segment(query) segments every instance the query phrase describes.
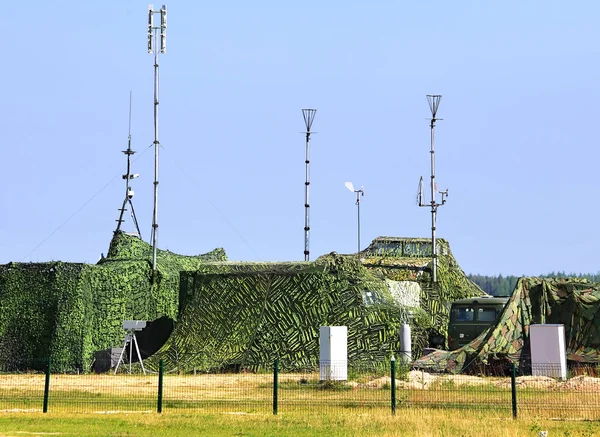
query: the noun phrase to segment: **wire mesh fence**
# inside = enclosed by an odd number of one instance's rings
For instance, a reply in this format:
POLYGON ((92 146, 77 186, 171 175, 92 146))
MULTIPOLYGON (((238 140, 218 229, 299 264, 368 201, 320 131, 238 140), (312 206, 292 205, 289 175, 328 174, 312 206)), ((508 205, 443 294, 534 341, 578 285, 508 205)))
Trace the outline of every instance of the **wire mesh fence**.
POLYGON ((396 362, 374 363, 323 363, 311 369, 270 363, 250 369, 231 365, 232 370, 190 371, 143 371, 139 365, 127 366, 102 374, 63 371, 38 363, 18 372, 13 369, 0 369, 0 411, 109 413, 114 412, 203 412, 282 414, 289 412, 316 413, 320 414, 345 409, 381 414, 391 414, 408 409, 421 411, 425 414, 432 409, 443 409, 451 411, 474 410, 501 417, 535 417, 600 420, 600 382, 597 365, 567 367, 565 377, 544 375, 556 370, 553 366, 534 375, 508 369, 472 369, 471 374, 443 374, 414 369, 396 362))

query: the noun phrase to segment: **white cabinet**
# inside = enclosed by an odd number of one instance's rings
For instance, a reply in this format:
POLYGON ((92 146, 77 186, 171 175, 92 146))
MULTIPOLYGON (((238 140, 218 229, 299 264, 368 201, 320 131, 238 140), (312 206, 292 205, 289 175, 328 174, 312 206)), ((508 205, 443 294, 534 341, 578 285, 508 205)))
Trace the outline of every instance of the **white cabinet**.
POLYGON ((320 380, 347 380, 347 326, 320 326, 320 380))
POLYGON ((566 379, 566 355, 564 325, 560 324, 539 324, 539 325, 529 325, 530 333, 531 359, 532 371, 532 375, 537 376, 548 376, 566 379))

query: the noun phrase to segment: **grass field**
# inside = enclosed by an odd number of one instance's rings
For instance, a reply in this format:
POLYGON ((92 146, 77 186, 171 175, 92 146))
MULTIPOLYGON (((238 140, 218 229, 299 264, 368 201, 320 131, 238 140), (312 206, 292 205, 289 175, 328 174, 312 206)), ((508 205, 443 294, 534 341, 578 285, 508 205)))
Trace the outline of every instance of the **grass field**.
POLYGON ((550 378, 522 377, 517 379, 518 420, 512 420, 510 379, 451 375, 434 378, 420 372, 397 382, 397 413, 392 417, 390 403, 391 393, 389 377, 380 375, 358 375, 348 382, 325 384, 319 382, 318 374, 279 374, 278 415, 273 415, 273 376, 268 374, 184 375, 168 375, 164 377, 163 414, 157 414, 158 379, 156 375, 51 375, 48 413, 43 415, 44 374, 0 375, 0 437, 64 435, 69 436, 150 436, 154 437, 227 435, 236 436, 307 436, 311 435, 352 436, 389 436, 537 436, 540 430, 549 430, 549 436, 600 436, 600 382, 599 378, 577 377, 564 382, 550 378))
POLYGON ((474 437, 486 436, 503 437, 538 436, 540 431, 547 430, 549 437, 561 436, 568 437, 588 437, 600 435, 600 423, 585 421, 554 421, 535 418, 512 420, 489 413, 482 413, 442 411, 438 410, 401 411, 396 416, 364 413, 348 410, 344 413, 307 415, 295 413, 276 416, 268 414, 229 414, 225 413, 193 414, 167 413, 162 415, 143 413, 114 414, 0 413, 0 437, 46 437, 50 436, 113 437, 238 436, 366 436, 447 437, 451 436, 474 437))

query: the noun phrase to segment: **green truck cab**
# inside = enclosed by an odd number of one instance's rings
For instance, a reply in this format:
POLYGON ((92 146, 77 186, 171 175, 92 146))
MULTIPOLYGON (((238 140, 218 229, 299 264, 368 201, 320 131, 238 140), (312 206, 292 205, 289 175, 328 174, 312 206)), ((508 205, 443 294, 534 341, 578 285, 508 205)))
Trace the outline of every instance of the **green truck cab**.
POLYGON ((452 303, 450 313, 450 319, 448 329, 448 350, 454 350, 466 345, 472 341, 488 328, 495 325, 509 298, 502 297, 485 296, 458 300, 452 303))

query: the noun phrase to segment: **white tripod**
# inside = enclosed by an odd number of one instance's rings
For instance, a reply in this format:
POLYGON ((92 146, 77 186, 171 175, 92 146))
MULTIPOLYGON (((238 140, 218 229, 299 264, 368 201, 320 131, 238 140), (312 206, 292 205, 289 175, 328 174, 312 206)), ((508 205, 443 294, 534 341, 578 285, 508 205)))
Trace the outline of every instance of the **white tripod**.
POLYGON ((145 327, 146 323, 145 321, 124 321, 123 324, 124 329, 127 331, 125 338, 124 345, 115 368, 114 374, 116 374, 120 365, 123 361, 123 357, 129 343, 129 373, 131 374, 132 361, 133 349, 133 345, 135 345, 136 353, 144 375, 146 374, 135 333, 135 331, 139 331, 145 327))

